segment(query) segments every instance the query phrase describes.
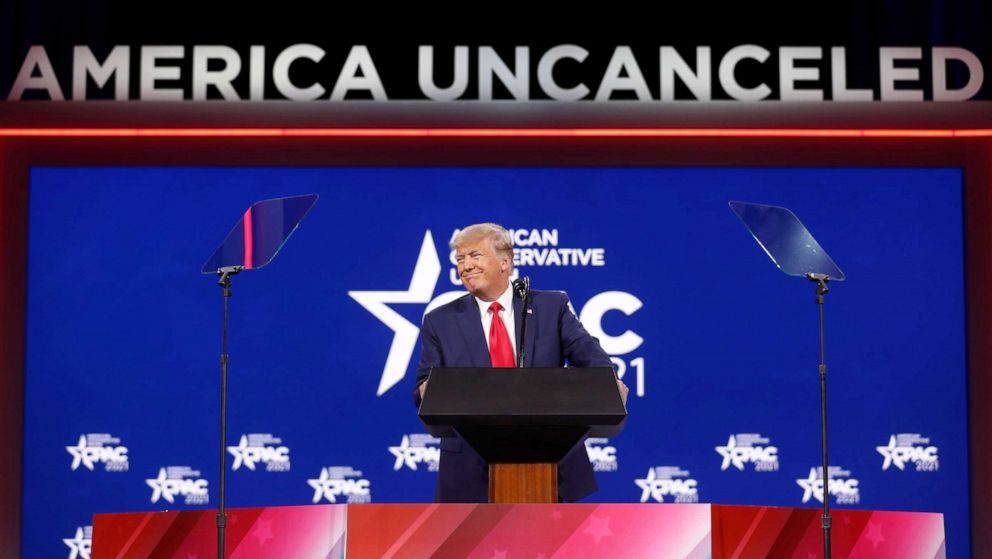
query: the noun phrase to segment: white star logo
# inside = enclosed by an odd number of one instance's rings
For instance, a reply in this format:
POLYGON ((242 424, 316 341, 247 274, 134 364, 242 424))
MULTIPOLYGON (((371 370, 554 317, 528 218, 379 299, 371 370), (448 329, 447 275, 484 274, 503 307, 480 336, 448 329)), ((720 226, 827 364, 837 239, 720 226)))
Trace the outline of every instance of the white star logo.
POLYGON ((736 445, 736 439, 734 435, 730 435, 726 446, 718 446, 714 449, 724 458, 720 470, 727 470, 731 463, 738 469, 744 471, 744 456, 748 452, 744 449, 738 449, 736 445))
POLYGON ((238 470, 242 464, 247 468, 254 471, 255 469, 255 462, 252 456, 249 455, 246 435, 242 435, 239 444, 236 446, 228 446, 227 451, 235 457, 232 464, 232 471, 238 470))
POLYGON ((378 397, 402 380, 406 373, 416 345, 420 328, 386 305, 388 303, 429 303, 441 272, 441 265, 429 229, 425 234, 409 287, 406 291, 348 291, 349 296, 381 321, 395 333, 386 361, 377 391, 378 397))
POLYGON ((77 527, 74 538, 63 538, 62 541, 69 547, 70 551, 69 559, 90 559, 91 544, 91 540, 84 538, 84 531, 82 527, 77 527))
POLYGON ((318 503, 322 497, 326 498, 329 502, 333 503, 337 502, 332 488, 335 484, 335 480, 329 479, 328 469, 326 467, 321 470, 320 476, 316 479, 308 479, 307 482, 314 490, 314 494, 312 498, 312 503, 318 503))
POLYGON ((660 503, 665 501, 663 497, 664 493, 663 485, 665 480, 657 479, 656 473, 653 468, 649 468, 646 478, 642 479, 635 479, 635 484, 643 490, 640 500, 641 503, 645 503, 649 497, 660 503))
POLYGON ((146 484, 150 486, 153 490, 153 494, 150 501, 153 503, 157 502, 159 498, 163 498, 170 503, 174 503, 173 493, 165 487, 167 480, 166 472, 165 468, 160 468, 157 478, 151 479, 146 479, 146 484))
POLYGON ((823 488, 823 479, 818 479, 816 469, 811 467, 808 478, 798 479, 796 480, 798 485, 804 489, 804 494, 802 500, 803 504, 809 501, 811 497, 815 497, 818 501, 823 502, 823 498, 822 494, 823 488))
POLYGON ((87 443, 85 435, 81 435, 76 446, 65 446, 66 450, 72 455, 73 459, 71 467, 74 472, 81 464, 91 471, 94 470, 94 465, 92 459, 87 452, 87 443))
POLYGON ((413 458, 412 453, 406 452, 409 448, 409 437, 404 435, 399 446, 390 446, 389 450, 396 458, 394 466, 394 471, 400 470, 404 464, 404 463, 413 470, 417 470, 417 466, 416 462, 413 458))
MULTIPOLYGON (((348 295, 393 331, 394 337, 385 364, 377 391, 379 397, 403 379, 409 366, 419 337, 420 326, 412 323, 388 306, 393 303, 412 304, 426 304, 431 303, 434 290, 441 273, 441 264, 429 229, 425 234, 409 287, 406 291, 349 291, 348 295)), ((450 292, 442 303, 464 294, 459 292, 450 292)), ((435 305, 429 305, 428 311, 435 305)))
POLYGON ((888 469, 890 465, 894 465, 901 470, 904 470, 904 462, 901 457, 896 455, 896 437, 891 434, 889 444, 886 446, 877 446, 876 449, 884 458, 882 469, 884 471, 888 469))

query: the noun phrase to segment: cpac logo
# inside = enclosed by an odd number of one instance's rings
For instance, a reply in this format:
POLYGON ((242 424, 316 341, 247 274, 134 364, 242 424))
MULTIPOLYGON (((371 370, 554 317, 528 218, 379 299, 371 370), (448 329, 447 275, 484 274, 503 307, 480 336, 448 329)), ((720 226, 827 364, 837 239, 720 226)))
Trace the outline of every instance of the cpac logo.
POLYGON ((360 477, 362 472, 353 470, 349 467, 344 468, 338 467, 326 467, 321 470, 320 476, 315 479, 308 479, 307 482, 314 491, 312 502, 317 504, 322 498, 332 503, 337 503, 337 497, 341 496, 346 497, 346 503, 371 503, 370 481, 366 479, 349 479, 345 477, 360 477))
POLYGON ((72 457, 71 470, 75 471, 81 465, 90 470, 94 470, 95 463, 103 463, 105 471, 122 472, 128 471, 129 464, 128 459, 128 448, 123 446, 103 446, 107 443, 119 443, 120 439, 104 434, 90 434, 89 436, 81 435, 76 446, 66 446, 65 448, 72 457))
MULTIPOLYGON (((859 481, 853 478, 845 479, 839 479, 850 476, 850 472, 830 467, 831 472, 828 489, 829 494, 833 496, 838 504, 859 504, 859 481)), ((823 503, 823 480, 818 468, 812 467, 807 478, 795 480, 804 491, 802 503, 807 503, 811 497, 823 503)))
POLYGON ((608 439, 604 438, 588 438, 585 443, 588 457, 593 466, 594 471, 599 472, 613 472, 617 471, 618 465, 615 447, 608 445, 608 439))
POLYGON ((883 472, 893 465, 903 471, 907 462, 915 463, 916 471, 938 471, 939 465, 938 447, 932 446, 922 446, 929 444, 930 440, 917 434, 892 434, 887 446, 879 446, 875 448, 884 458, 882 468, 883 472))
POLYGON ((755 471, 769 472, 778 470, 778 449, 774 446, 754 446, 754 443, 766 443, 770 440, 757 434, 739 434, 735 435, 730 435, 726 446, 717 446, 714 450, 724 458, 721 465, 721 471, 727 470, 731 464, 740 471, 744 470, 745 463, 753 463, 755 471))
POLYGON ((698 503, 698 480, 688 478, 689 473, 676 467, 657 467, 649 469, 645 479, 635 479, 635 484, 643 490, 640 499, 640 503, 645 503, 649 497, 659 503, 665 502, 664 496, 673 496, 675 503, 698 503), (674 479, 682 476, 686 479, 674 479))
POLYGON ((395 457, 394 472, 405 466, 414 471, 418 471, 418 464, 426 464, 428 472, 434 472, 438 471, 440 456, 440 447, 428 445, 436 445, 440 443, 439 439, 423 434, 403 435, 400 446, 389 446, 389 452, 395 457))
POLYGON ((171 466, 167 468, 160 468, 157 478, 144 480, 153 491, 151 502, 156 503, 160 498, 169 503, 175 503, 175 497, 179 495, 183 496, 187 505, 197 505, 209 503, 208 480, 199 478, 200 473, 185 466, 171 466))
MULTIPOLYGON (((425 234, 408 288, 403 291, 349 291, 348 295, 379 320, 392 330, 394 334, 377 390, 377 397, 383 394, 401 381, 407 372, 418 342, 420 326, 411 322, 391 308, 389 304, 412 304, 425 305, 424 314, 466 294, 464 290, 450 291, 434 296, 442 268, 432 235, 429 229, 425 234)), ((590 299, 578 315, 581 322, 591 335, 598 338, 604 350, 611 355, 622 355, 633 351, 643 343, 643 339, 630 329, 616 336, 606 334, 601 325, 602 317, 607 311, 615 310, 631 315, 643 306, 638 298, 628 293, 619 291, 609 291, 597 295, 590 299)), ((639 377, 634 393, 643 397, 643 380, 639 377)), ((643 359, 639 357, 641 373, 643 370, 643 359)))
POLYGON ((266 464, 266 472, 279 471, 284 472, 290 470, 289 448, 285 446, 277 446, 265 444, 271 442, 277 444, 282 440, 267 434, 242 435, 238 446, 227 446, 228 451, 234 458, 232 465, 232 471, 237 471, 242 465, 248 469, 254 471, 257 462, 262 462, 266 464))
POLYGON ((62 541, 70 550, 68 557, 70 559, 90 559, 91 548, 92 544, 92 526, 87 526, 83 527, 77 527, 74 538, 63 538, 62 541))

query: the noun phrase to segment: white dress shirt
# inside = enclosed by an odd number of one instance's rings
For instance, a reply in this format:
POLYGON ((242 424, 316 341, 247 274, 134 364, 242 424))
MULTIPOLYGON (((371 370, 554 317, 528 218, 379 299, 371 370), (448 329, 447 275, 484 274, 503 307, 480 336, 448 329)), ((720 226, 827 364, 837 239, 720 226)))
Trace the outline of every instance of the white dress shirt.
MULTIPOLYGON (((514 315, 513 302, 513 294, 512 285, 508 285, 507 289, 504 292, 496 301, 501 305, 500 315, 509 336, 514 356, 516 359, 516 345, 514 315)), ((488 349, 489 344, 492 319, 492 314, 490 311, 490 306, 493 302, 486 302, 476 297, 477 304, 479 305, 482 324, 485 336, 484 335, 488 349)))

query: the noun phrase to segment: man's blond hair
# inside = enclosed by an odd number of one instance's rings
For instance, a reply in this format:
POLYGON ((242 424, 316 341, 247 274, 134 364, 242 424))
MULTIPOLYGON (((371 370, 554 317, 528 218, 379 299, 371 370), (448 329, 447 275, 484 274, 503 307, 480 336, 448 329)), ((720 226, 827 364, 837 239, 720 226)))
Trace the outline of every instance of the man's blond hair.
POLYGON ((508 258, 510 264, 509 269, 512 273, 513 267, 513 243, 509 232, 499 224, 489 222, 470 225, 460 230, 450 241, 449 248, 456 251, 460 246, 475 243, 483 239, 489 239, 494 252, 499 256, 508 258))

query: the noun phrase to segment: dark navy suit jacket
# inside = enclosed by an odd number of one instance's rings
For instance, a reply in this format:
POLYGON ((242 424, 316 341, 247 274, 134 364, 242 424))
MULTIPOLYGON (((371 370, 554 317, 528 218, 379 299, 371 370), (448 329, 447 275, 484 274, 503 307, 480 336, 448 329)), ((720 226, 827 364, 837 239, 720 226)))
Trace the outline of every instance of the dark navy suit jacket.
MULTIPOLYGON (((567 361, 570 366, 581 367, 601 366, 612 367, 611 361, 596 339, 585 330, 569 307, 567 295, 563 292, 531 290, 529 298, 525 346, 527 367, 564 367, 567 361)), ((482 324, 479 306, 471 293, 466 295, 425 315, 422 331, 422 352, 418 367, 414 395, 418 408, 420 403, 419 386, 427 379, 433 367, 492 367, 482 324)), ((486 502, 488 498, 488 465, 462 438, 452 437, 441 439, 440 465, 435 497, 437 502, 486 502)), ((559 464, 559 496, 566 501, 573 502, 595 492, 597 485, 584 445, 580 443, 559 464)), ((519 341, 523 320, 521 299, 514 298, 515 339, 519 341)))

